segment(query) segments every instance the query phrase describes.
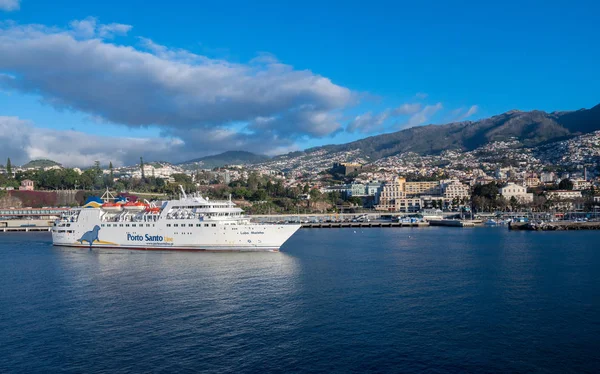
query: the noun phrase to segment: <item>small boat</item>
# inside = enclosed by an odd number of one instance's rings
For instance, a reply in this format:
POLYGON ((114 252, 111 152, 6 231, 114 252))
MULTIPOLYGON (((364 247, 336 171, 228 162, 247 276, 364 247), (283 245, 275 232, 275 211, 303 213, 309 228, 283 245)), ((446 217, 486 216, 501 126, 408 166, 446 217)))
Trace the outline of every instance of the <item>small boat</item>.
POLYGON ((138 211, 142 211, 146 209, 147 208, 146 204, 145 204, 141 202, 128 202, 124 204, 123 207, 125 210, 138 211))
POLYGON ((106 202, 101 205, 101 208, 106 211, 114 212, 118 212, 122 211, 122 206, 119 204, 110 202, 106 202))
POLYGON ((493 219, 488 219, 484 224, 484 225, 489 226, 495 226, 499 223, 493 219))

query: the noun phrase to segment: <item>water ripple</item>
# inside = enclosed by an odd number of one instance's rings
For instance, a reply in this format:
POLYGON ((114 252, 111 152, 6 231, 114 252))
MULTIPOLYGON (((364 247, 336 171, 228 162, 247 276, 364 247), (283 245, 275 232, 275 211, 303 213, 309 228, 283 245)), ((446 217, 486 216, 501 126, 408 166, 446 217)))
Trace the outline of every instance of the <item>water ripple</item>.
POLYGON ((600 324, 600 254, 597 245, 600 233, 518 233, 497 229, 428 228, 424 229, 301 230, 277 253, 199 253, 86 250, 52 247, 46 234, 2 234, 0 253, 0 372, 20 373, 47 372, 148 373, 196 372, 219 373, 262 372, 446 372, 599 372, 600 324))

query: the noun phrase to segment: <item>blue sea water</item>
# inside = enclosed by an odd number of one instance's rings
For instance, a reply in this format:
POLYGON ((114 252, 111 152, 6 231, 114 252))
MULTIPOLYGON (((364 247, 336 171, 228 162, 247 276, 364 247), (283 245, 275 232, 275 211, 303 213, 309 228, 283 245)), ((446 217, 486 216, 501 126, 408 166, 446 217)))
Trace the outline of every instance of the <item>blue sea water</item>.
POLYGON ((600 232, 510 232, 503 228, 430 228, 416 229, 301 229, 278 253, 210 253, 89 250, 52 247, 49 234, 0 234, 0 373, 139 373, 206 372, 210 373, 357 372, 449 373, 464 372, 600 372, 600 232))

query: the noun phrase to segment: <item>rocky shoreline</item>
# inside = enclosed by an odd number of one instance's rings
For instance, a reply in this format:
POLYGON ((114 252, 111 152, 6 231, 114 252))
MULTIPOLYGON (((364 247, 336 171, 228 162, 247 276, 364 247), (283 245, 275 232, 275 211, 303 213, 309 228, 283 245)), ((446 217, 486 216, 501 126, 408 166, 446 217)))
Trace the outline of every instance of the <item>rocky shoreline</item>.
POLYGON ((548 223, 513 223, 509 224, 509 230, 543 231, 556 231, 579 230, 600 230, 600 222, 550 222, 548 223))

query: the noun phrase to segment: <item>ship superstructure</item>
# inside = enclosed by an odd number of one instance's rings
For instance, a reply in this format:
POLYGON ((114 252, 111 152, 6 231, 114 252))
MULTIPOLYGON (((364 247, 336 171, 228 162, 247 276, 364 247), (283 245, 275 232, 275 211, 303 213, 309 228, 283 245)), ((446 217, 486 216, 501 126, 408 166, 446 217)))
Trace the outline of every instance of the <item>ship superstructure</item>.
POLYGON ((157 249, 253 251, 276 251, 300 228, 300 224, 278 224, 254 223, 230 200, 211 200, 198 194, 186 195, 182 188, 180 199, 157 202, 119 202, 107 191, 102 198, 102 202, 91 202, 80 208, 75 208, 65 213, 56 221, 52 230, 53 244, 63 246, 88 247, 114 247, 134 249, 157 249))

